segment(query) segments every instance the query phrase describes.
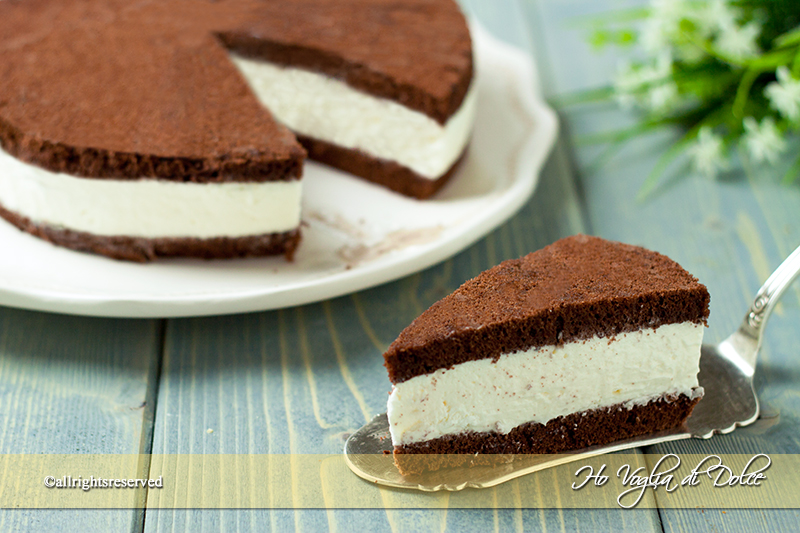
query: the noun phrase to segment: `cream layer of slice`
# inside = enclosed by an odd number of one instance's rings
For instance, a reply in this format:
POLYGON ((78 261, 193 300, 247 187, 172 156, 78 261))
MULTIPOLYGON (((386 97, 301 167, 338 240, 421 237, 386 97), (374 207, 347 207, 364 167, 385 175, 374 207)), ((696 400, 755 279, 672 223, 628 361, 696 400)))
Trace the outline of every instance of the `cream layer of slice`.
POLYGON ((279 66, 271 63, 232 55, 232 59, 244 76, 255 94, 276 119, 294 132, 348 149, 359 150, 378 159, 393 161, 412 170, 424 178, 436 180, 448 171, 463 152, 469 140, 476 114, 477 92, 474 80, 461 106, 443 126, 424 114, 387 99, 376 97, 352 88, 342 81, 303 69, 279 66))
POLYGON ((492 432, 507 433, 517 426, 530 422, 544 424, 557 417, 619 404, 629 407, 645 404, 664 395, 686 395, 692 398, 703 392, 698 387, 699 358, 704 330, 703 324, 685 322, 620 334, 613 338, 596 338, 502 355, 496 362, 486 359, 468 362, 410 379, 394 386, 388 402, 388 416, 393 445, 403 445, 466 432, 492 432))
POLYGON ((286 232, 297 228, 300 222, 301 180, 263 182, 187 183, 153 179, 125 180, 82 178, 53 172, 22 162, 0 149, 0 205, 39 224, 106 236, 127 236, 151 238, 166 237, 188 237, 199 238, 252 236, 286 232))

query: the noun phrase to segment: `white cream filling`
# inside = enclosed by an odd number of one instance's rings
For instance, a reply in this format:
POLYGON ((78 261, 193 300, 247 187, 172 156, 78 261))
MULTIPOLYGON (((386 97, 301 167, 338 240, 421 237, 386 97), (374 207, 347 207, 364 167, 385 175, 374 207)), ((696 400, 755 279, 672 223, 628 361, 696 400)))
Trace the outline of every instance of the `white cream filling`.
MULTIPOLYGON (((53 172, 19 161, 0 149, 0 205, 37 223, 100 235, 121 235, 151 238, 162 237, 184 237, 207 238, 222 236, 235 237, 288 231, 298 227, 300 220, 301 182, 223 183, 185 183, 153 179, 125 180, 83 178, 53 172)), ((351 88, 341 81, 308 71, 232 56, 258 97, 277 119, 298 133, 399 163, 430 179, 437 179, 447 171, 461 154, 469 139, 476 111, 477 93, 474 82, 459 110, 442 126, 428 116, 386 99, 377 98, 351 88)))
POLYGON ((622 403, 629 407, 644 404, 665 394, 691 394, 698 384, 699 361, 704 325, 687 322, 618 335, 614 339, 596 338, 502 355, 495 363, 488 359, 468 362, 410 379, 393 387, 388 404, 388 416, 393 445, 413 443, 468 431, 509 433, 515 427, 528 422, 544 424, 557 417, 622 403))
POLYGON ((438 179, 452 166, 461 154, 469 139, 475 117, 477 100, 476 83, 473 83, 459 109, 443 126, 424 114, 387 99, 375 97, 350 87, 344 82, 324 75, 301 69, 282 66, 232 55, 234 61, 263 105, 268 108, 276 119, 297 133, 350 149, 356 149, 375 157, 396 162, 429 179, 438 179))
POLYGON ((152 238, 161 237, 184 237, 207 238, 224 236, 239 237, 289 231, 298 227, 300 220, 301 181, 204 183, 187 183, 153 179, 126 180, 83 178, 53 172, 22 162, 0 149, 0 205, 37 223, 105 236, 120 235, 152 238))

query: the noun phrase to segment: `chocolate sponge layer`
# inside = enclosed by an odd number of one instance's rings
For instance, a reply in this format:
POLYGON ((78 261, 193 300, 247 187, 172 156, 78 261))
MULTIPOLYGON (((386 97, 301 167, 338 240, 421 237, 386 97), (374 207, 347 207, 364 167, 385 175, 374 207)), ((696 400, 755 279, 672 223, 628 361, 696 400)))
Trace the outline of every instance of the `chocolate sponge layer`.
POLYGON ((300 229, 296 229, 288 232, 238 237, 192 238, 187 237, 167 238, 149 238, 129 236, 110 236, 98 235, 34 223, 29 219, 0 206, 0 216, 18 228, 54 244, 75 250, 95 253, 116 259, 140 262, 146 262, 162 257, 193 257, 207 259, 214 259, 276 255, 284 255, 288 260, 292 259, 301 237, 300 229))
POLYGON ((572 414, 554 419, 545 424, 530 423, 519 426, 507 434, 472 432, 446 436, 419 443, 397 446, 394 450, 395 463, 403 475, 411 475, 443 468, 463 466, 497 465, 496 454, 555 454, 595 446, 600 446, 640 435, 662 431, 679 426, 688 418, 699 399, 681 395, 673 398, 664 397, 644 405, 635 406, 630 409, 620 405, 572 414))
POLYGON ((419 175, 412 170, 395 162, 376 158, 357 150, 346 149, 324 141, 303 136, 297 138, 307 150, 310 158, 340 169, 371 182, 378 184, 407 196, 423 199, 430 197, 443 187, 450 179, 460 166, 466 155, 466 149, 456 162, 441 176, 435 180, 427 179, 419 175))
POLYGON ((708 316, 709 295, 706 287, 674 261, 658 253, 639 247, 576 234, 519 259, 506 261, 465 283, 453 293, 433 305, 404 330, 384 354, 390 380, 395 383, 468 361, 486 358, 497 358, 503 354, 540 346, 553 345, 595 337, 612 337, 619 333, 680 322, 705 323, 708 316))
POLYGON ((263 108, 227 55, 229 50, 270 61, 317 70, 377 96, 391 99, 444 123, 460 106, 473 75, 471 41, 464 17, 453 0, 295 0, 163 0, 156 2, 132 2, 121 0, 7 0, 0 2, 0 146, 19 159, 53 171, 91 178, 137 179, 145 177, 194 182, 298 180, 305 152, 293 135, 263 108))

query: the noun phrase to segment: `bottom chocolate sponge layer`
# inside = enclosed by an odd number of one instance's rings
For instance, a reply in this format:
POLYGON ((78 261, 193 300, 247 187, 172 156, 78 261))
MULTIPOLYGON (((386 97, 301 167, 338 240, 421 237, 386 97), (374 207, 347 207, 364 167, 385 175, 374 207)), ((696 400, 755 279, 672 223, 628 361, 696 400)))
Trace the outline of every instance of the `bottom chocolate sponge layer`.
POLYGON ((684 395, 676 397, 663 397, 644 405, 627 408, 620 404, 606 408, 576 413, 553 419, 546 424, 530 423, 516 427, 509 434, 472 432, 446 436, 418 443, 395 446, 394 451, 395 464, 403 475, 411 475, 447 467, 490 465, 499 462, 491 455, 498 454, 553 454, 602 445, 645 434, 659 432, 679 426, 689 417, 699 398, 692 399, 684 395), (436 459, 431 461, 430 454, 436 454, 436 459), (488 454, 484 458, 474 454, 488 454))
POLYGON ((118 259, 141 262, 145 262, 161 257, 194 257, 207 259, 283 255, 290 261, 300 241, 300 230, 296 229, 289 232, 240 237, 218 237, 205 239, 195 238, 149 238, 125 236, 104 236, 43 225, 34 223, 29 219, 0 206, 0 216, 18 228, 54 244, 80 251, 90 252, 118 259))
POLYGON ((445 185, 451 178, 465 158, 466 150, 444 175, 435 180, 427 179, 417 174, 413 171, 395 162, 376 158, 359 151, 345 148, 323 141, 305 136, 299 135, 298 139, 307 151, 310 158, 343 170, 407 196, 423 199, 430 197, 445 185))

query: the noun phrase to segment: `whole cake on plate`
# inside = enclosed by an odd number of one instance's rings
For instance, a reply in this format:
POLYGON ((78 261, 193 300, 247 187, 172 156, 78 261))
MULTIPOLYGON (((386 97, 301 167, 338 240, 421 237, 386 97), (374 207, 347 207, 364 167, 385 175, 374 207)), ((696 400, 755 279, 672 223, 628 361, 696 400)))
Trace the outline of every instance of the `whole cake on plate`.
POLYGON ((438 190, 453 173, 467 146, 475 111, 471 39, 463 16, 453 0, 309 0, 290 2, 275 0, 162 0, 157 2, 110 0, 4 0, 0 2, 0 215, 21 229, 63 246, 130 260, 147 260, 160 256, 226 257, 293 253, 300 238, 301 179, 305 155, 404 194, 423 199, 438 190))
POLYGON ((643 248, 577 234, 519 259, 506 261, 472 279, 424 312, 391 345, 383 356, 393 386, 387 409, 396 462, 403 473, 413 473, 420 464, 413 454, 505 454, 560 453, 681 426, 703 394, 697 379, 703 333, 708 315, 709 293, 699 281, 669 258, 643 248))

